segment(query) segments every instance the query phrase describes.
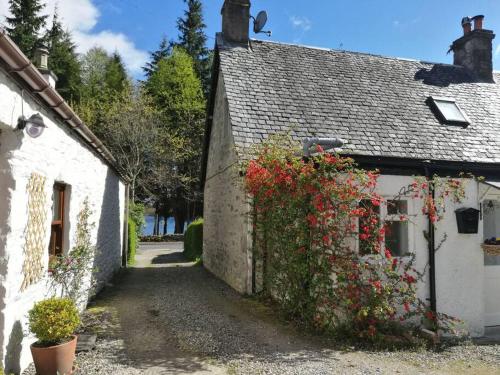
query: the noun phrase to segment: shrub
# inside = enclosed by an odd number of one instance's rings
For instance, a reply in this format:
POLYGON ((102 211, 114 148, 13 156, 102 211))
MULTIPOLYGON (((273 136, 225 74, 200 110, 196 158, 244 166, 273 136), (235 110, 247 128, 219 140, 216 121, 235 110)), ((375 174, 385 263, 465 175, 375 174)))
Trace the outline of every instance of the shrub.
POLYGON ((184 234, 169 234, 165 235, 152 235, 140 236, 139 239, 140 242, 179 242, 184 241, 184 234))
POLYGON ((195 261, 196 259, 201 257, 203 248, 203 219, 199 218, 189 224, 184 237, 184 249, 183 254, 188 260, 195 261))
POLYGON ((49 299, 43 300, 35 304, 33 308, 29 311, 29 330, 37 337, 39 344, 45 346, 50 346, 59 344, 70 338, 80 323, 79 313, 73 301, 68 298, 60 298, 54 297, 49 299))
POLYGON ((137 236, 140 236, 145 225, 145 209, 143 204, 131 201, 129 205, 129 215, 131 219, 135 222, 137 236))
POLYGON ((128 233, 129 231, 128 240, 128 250, 127 261, 128 265, 133 265, 135 262, 135 257, 137 246, 137 227, 136 223, 132 217, 129 217, 128 224, 128 233))

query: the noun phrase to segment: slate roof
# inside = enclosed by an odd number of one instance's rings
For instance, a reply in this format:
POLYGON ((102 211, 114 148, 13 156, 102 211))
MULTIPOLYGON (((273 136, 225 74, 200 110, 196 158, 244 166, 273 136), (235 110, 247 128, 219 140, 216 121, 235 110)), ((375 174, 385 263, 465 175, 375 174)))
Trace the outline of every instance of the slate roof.
MULTIPOLYGON (((475 83, 467 70, 459 66, 432 63, 335 50, 330 50, 263 41, 251 40, 251 48, 226 44, 219 35, 217 39, 220 69, 225 85, 236 146, 241 149, 260 141, 272 133, 287 131, 292 128, 292 135, 300 140, 307 136, 340 137, 349 142, 342 149, 348 154, 448 161, 500 163, 500 84, 475 83), (452 97, 471 119, 471 124, 466 128, 440 123, 426 102, 429 96, 452 97)), ((500 82, 500 73, 494 73, 496 82, 500 82)))

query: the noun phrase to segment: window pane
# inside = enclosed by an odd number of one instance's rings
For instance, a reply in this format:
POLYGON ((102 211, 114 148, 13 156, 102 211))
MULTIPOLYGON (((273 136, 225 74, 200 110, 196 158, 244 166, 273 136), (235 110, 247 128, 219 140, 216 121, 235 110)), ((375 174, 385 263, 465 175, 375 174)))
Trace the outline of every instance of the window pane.
POLYGON ((62 219, 61 216, 61 191, 57 186, 53 191, 53 221, 62 219))
POLYGON ((388 215, 399 215, 403 214, 404 215, 408 214, 408 201, 404 200, 388 200, 387 203, 387 211, 388 215))
POLYGON ((468 123, 467 119, 464 116, 455 102, 450 100, 444 100, 433 98, 434 102, 439 110, 446 121, 453 122, 457 122, 468 123))
POLYGON ((409 247, 408 234, 408 221, 385 221, 385 247, 390 250, 391 254, 394 256, 404 256, 408 254, 409 247))

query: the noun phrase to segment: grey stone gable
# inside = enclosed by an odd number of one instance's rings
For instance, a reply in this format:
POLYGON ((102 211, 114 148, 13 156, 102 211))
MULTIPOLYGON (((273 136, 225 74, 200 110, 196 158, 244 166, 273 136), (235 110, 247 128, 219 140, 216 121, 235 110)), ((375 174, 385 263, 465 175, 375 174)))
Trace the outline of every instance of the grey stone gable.
MULTIPOLYGON (((438 64, 358 53, 252 40, 249 48, 224 44, 219 34, 217 43, 220 59, 220 71, 223 76, 236 146, 241 150, 261 141, 273 133, 291 130, 292 135, 298 139, 308 136, 337 136, 349 141, 344 149, 348 154, 358 155, 453 161, 498 163, 500 159, 500 84, 474 83, 466 69, 459 66, 438 64), (453 97, 470 118, 471 124, 466 128, 440 123, 426 102, 429 96, 453 97)), ((500 74, 495 72, 495 80, 500 83, 500 74)))

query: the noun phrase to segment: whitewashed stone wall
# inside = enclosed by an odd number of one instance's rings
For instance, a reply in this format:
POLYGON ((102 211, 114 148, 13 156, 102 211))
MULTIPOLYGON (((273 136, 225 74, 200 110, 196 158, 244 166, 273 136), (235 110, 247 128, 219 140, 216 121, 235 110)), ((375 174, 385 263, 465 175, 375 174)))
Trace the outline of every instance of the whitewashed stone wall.
POLYGON ((94 265, 99 269, 98 278, 102 281, 108 280, 121 266, 125 189, 124 185, 115 172, 105 163, 48 109, 36 101, 28 94, 24 93, 24 115, 28 117, 37 112, 41 114, 47 127, 42 135, 36 139, 14 130, 18 118, 22 113, 22 100, 20 88, 0 69, 0 254, 2 261, 0 265, 1 284, 0 289, 0 348, 6 369, 16 372, 27 366, 31 361, 29 346, 34 337, 22 337, 22 331, 27 332, 26 316, 33 303, 46 297, 48 293, 46 278, 21 292, 24 236, 27 220, 26 212, 28 200, 26 187, 31 174, 35 172, 47 178, 45 189, 47 197, 46 211, 47 217, 45 242, 46 249, 44 261, 47 266, 52 212, 52 191, 54 182, 66 183, 68 187, 66 234, 65 252, 74 245, 77 216, 81 209, 84 199, 88 197, 93 214, 91 220, 96 224, 92 236, 99 250, 94 265))
POLYGON ((248 220, 249 205, 242 186, 242 180, 239 174, 236 151, 232 134, 227 101, 222 73, 220 73, 216 98, 208 159, 207 172, 204 193, 204 206, 203 261, 206 268, 241 293, 251 293, 251 233, 248 220))

